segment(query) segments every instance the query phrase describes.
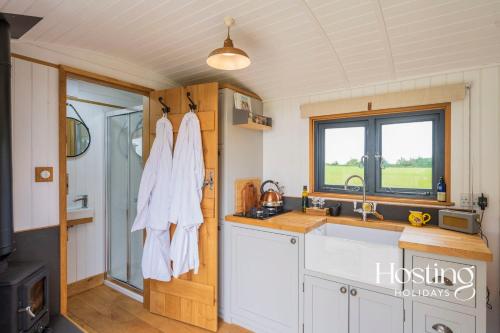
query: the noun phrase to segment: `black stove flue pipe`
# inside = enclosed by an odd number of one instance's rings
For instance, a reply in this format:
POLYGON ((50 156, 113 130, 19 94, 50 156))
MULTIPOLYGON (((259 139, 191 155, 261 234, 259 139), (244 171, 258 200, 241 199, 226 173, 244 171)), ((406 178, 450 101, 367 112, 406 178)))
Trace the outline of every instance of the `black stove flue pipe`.
POLYGON ((11 137, 11 64, 9 24, 0 13, 0 273, 7 268, 7 257, 11 254, 14 249, 13 230, 13 206, 12 183, 12 160, 11 137))

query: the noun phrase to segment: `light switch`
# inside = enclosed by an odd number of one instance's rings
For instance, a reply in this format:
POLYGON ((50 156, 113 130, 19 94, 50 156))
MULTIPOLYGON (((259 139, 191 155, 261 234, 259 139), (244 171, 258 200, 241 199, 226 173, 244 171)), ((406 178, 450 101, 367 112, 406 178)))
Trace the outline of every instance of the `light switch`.
POLYGON ((52 182, 53 180, 53 167, 35 167, 35 182, 52 182))

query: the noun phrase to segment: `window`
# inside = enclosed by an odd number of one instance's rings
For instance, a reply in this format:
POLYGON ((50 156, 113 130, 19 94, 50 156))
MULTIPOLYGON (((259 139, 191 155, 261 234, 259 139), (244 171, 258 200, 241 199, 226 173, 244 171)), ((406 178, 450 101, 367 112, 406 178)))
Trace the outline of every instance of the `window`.
POLYGON ((436 186, 440 176, 445 176, 444 158, 445 150, 445 108, 419 111, 384 114, 359 117, 314 121, 314 192, 325 192, 351 194, 359 194, 362 190, 362 182, 355 177, 345 189, 345 180, 352 175, 359 175, 365 179, 367 194, 372 195, 425 199, 436 199, 436 186))

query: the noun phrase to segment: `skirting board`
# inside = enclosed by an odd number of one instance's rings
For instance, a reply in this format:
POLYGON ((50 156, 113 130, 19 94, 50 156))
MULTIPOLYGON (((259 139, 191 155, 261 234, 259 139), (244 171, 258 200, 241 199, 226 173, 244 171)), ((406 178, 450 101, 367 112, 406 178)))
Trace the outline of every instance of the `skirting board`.
POLYGON ((114 283, 113 282, 108 280, 104 280, 104 285, 105 285, 123 294, 124 295, 129 297, 139 302, 143 303, 143 296, 142 296, 114 283))
POLYGON ((67 292, 68 297, 75 295, 96 287, 102 285, 104 281, 105 275, 105 273, 101 273, 69 284, 68 283, 67 292))

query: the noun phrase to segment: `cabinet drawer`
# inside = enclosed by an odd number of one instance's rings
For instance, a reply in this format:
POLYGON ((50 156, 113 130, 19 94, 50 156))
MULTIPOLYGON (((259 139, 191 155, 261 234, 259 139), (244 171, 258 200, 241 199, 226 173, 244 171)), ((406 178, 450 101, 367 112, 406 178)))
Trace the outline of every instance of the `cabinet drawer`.
POLYGON ((472 333, 476 332, 475 325, 475 317, 473 316, 458 312, 452 311, 429 305, 416 302, 413 302, 413 333, 472 333))
POLYGON ((476 287, 476 267, 472 265, 418 256, 413 256, 413 268, 414 276, 412 280, 412 289, 419 295, 433 298, 471 307, 476 307, 476 301, 475 293, 476 287), (423 275, 424 280, 417 278, 416 274, 423 275))

